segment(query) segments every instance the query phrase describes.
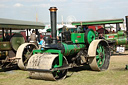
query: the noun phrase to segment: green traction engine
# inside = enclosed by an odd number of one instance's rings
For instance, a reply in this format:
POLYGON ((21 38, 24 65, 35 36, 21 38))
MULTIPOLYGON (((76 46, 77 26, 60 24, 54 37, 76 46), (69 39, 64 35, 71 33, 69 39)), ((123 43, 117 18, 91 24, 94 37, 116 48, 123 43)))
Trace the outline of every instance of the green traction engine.
POLYGON ((128 42, 127 38, 127 34, 123 31, 118 31, 117 33, 107 34, 105 34, 105 39, 111 41, 116 45, 126 45, 128 42))
POLYGON ((127 45, 128 43, 128 37, 127 39, 128 33, 128 16, 125 16, 126 20, 126 32, 125 32, 120 29, 121 28, 117 26, 117 31, 119 32, 110 34, 105 34, 105 39, 109 41, 114 43, 116 45, 127 45))
POLYGON ((104 35, 105 37, 104 36, 105 40, 109 41, 108 42, 110 47, 110 51, 112 55, 115 50, 116 52, 116 46, 125 45, 127 45, 128 44, 128 40, 127 35, 124 31, 118 31, 117 33, 107 34, 104 35))
MULTIPOLYGON (((104 39, 107 40, 110 46, 110 51, 112 52, 116 50, 116 46, 125 45, 127 45, 128 43, 128 37, 127 39, 128 33, 127 35, 128 31, 127 33, 128 27, 126 26, 126 32, 122 30, 121 29, 118 25, 120 24, 118 24, 116 28, 117 32, 116 33, 104 34, 104 39)), ((127 19, 128 21, 128 16, 126 16, 126 24, 127 26, 128 24, 127 19)))
POLYGON ((44 37, 45 41, 45 45, 44 50, 38 49, 40 50, 35 50, 34 49, 33 54, 30 58, 27 65, 26 70, 30 71, 30 78, 38 79, 51 80, 57 80, 64 79, 66 76, 67 72, 69 68, 78 67, 86 65, 90 65, 91 69, 97 71, 105 70, 107 69, 109 65, 110 55, 109 46, 106 40, 100 39, 95 40, 95 33, 93 30, 89 29, 86 31, 72 33, 68 31, 62 31, 61 37, 61 41, 57 41, 56 21, 56 13, 57 9, 56 7, 52 7, 48 10, 50 10, 51 20, 51 25, 52 31, 51 29, 52 38, 51 40, 49 36, 46 36, 44 37))
MULTIPOLYGON (((17 64, 16 60, 14 60, 15 56, 14 58, 16 52, 17 52, 18 47, 25 42, 24 38, 23 37, 20 33, 17 33, 13 34, 10 40, 11 41, 0 41, 0 68, 5 69, 3 68, 8 68, 12 67, 17 64), (9 55, 10 53, 11 55, 12 56, 9 55)), ((3 32, 3 29, 2 30, 3 32)), ((4 32, 3 33, 4 35, 4 32)))

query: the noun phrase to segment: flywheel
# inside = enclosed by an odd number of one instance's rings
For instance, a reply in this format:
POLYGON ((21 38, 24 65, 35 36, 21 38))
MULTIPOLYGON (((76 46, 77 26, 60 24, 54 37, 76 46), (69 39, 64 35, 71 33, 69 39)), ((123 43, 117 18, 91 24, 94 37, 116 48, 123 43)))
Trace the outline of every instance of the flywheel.
POLYGON ((25 40, 22 34, 17 33, 15 34, 11 37, 11 38, 10 42, 12 47, 14 51, 17 51, 18 47, 22 44, 25 43, 25 40))
POLYGON ((89 45, 94 39, 95 41, 96 36, 94 31, 92 30, 94 29, 87 29, 85 33, 85 43, 89 45))

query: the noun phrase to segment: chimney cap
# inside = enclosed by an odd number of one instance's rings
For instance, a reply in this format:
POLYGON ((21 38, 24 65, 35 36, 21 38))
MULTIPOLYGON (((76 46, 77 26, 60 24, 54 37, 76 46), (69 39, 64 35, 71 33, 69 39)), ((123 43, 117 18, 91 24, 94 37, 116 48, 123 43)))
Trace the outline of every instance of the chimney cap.
POLYGON ((50 7, 49 11, 50 10, 52 12, 56 12, 58 9, 55 7, 50 7))

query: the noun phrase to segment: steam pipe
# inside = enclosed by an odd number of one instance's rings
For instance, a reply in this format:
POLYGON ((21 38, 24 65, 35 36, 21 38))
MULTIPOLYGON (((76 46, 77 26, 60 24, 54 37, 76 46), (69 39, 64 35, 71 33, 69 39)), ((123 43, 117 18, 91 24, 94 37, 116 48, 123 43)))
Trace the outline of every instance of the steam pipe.
POLYGON ((49 11, 50 10, 51 25, 51 31, 52 39, 52 43, 55 44, 57 43, 57 36, 56 23, 57 22, 56 18, 56 14, 57 8, 55 7, 50 7, 49 11))

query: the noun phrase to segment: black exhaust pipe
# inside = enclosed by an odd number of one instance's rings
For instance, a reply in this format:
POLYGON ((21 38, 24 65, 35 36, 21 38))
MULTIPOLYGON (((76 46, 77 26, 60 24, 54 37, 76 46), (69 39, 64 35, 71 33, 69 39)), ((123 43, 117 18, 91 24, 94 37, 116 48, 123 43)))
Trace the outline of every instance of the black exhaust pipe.
POLYGON ((128 36, 128 16, 125 16, 126 22, 126 32, 128 36))
POLYGON ((56 44, 57 42, 57 35, 56 24, 57 22, 56 17, 57 13, 56 15, 57 8, 55 7, 50 7, 49 11, 50 9, 50 11, 51 25, 51 30, 52 40, 52 44, 56 44))

